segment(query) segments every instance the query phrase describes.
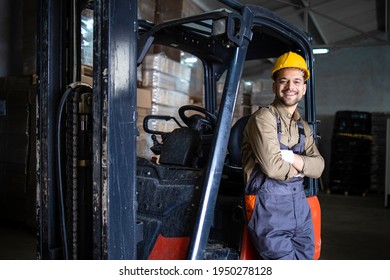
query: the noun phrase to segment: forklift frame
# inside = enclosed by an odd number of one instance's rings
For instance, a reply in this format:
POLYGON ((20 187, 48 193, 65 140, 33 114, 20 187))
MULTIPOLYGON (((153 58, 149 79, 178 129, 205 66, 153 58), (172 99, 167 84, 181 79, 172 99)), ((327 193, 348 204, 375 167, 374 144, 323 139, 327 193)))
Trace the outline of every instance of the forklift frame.
MULTIPOLYGON (((93 250, 92 259, 137 259, 137 244, 142 238, 142 225, 137 222, 136 172, 137 108, 136 92, 137 70, 151 44, 171 45, 172 41, 177 42, 177 48, 199 57, 203 61, 205 76, 205 107, 209 112, 218 113, 216 131, 205 172, 201 200, 188 253, 188 259, 203 259, 213 218, 237 96, 240 80, 246 59, 274 58, 288 50, 299 51, 305 59, 311 72, 305 97, 305 117, 317 138, 314 86, 314 62, 310 36, 264 8, 241 4, 233 0, 218 0, 230 7, 233 11, 217 11, 182 19, 173 20, 156 25, 137 21, 137 0, 94 0, 93 111, 93 250), (210 49, 205 51, 182 40, 184 34, 212 42, 211 35, 198 37, 200 32, 188 24, 198 22, 226 18, 226 38, 216 44, 209 44, 210 49), (216 104, 216 82, 226 69, 227 73, 219 111, 216 104), (228 50, 228 61, 218 49, 223 46, 228 50), (253 36, 256 29, 261 29, 260 35, 253 36), (275 44, 262 44, 263 39, 275 44)), ((38 259, 67 259, 66 246, 62 243, 60 195, 55 169, 55 119, 59 101, 69 84, 76 81, 78 75, 69 75, 66 70, 74 62, 67 60, 66 51, 72 48, 66 36, 69 31, 63 25, 70 13, 61 12, 66 1, 40 0, 39 4, 38 45, 38 71, 37 160, 37 211, 38 259)), ((316 195, 318 191, 317 180, 307 179, 308 195, 316 195)))

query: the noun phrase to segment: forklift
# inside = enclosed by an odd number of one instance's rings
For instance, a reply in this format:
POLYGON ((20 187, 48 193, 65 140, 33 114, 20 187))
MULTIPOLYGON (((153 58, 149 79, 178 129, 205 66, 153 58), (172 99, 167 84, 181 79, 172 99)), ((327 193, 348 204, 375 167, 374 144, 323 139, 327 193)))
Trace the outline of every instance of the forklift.
MULTIPOLYGON (((38 250, 38 259, 124 259, 128 260, 167 259, 212 260, 257 259, 246 233, 247 215, 240 155, 242 130, 245 125, 245 117, 232 123, 241 79, 246 61, 273 60, 286 51, 295 51, 305 58, 312 75, 307 84, 307 92, 300 108, 301 114, 309 124, 317 138, 314 85, 315 73, 311 37, 272 12, 259 6, 245 5, 233 0, 218 0, 228 8, 162 22, 156 24, 139 18, 136 0, 120 0, 68 1, 40 0, 39 5, 40 16, 38 28, 37 199, 36 207, 38 250), (142 64, 151 48, 156 45, 167 46, 196 57, 203 65, 203 106, 188 104, 179 107, 174 115, 150 114, 139 120, 140 114, 137 107, 137 68, 142 64), (93 65, 92 84, 81 82, 80 17, 82 9, 93 9, 93 65), (142 130, 153 140, 153 157, 137 156, 137 140, 142 130), (155 122, 174 122, 176 127, 169 131, 155 129, 155 122), (222 97, 217 95, 217 83, 221 83, 222 76, 223 80, 222 97)), ((319 189, 317 179, 306 178, 305 191, 311 206, 316 232, 316 259, 319 258, 321 242, 320 235, 321 216, 317 196, 319 189)))

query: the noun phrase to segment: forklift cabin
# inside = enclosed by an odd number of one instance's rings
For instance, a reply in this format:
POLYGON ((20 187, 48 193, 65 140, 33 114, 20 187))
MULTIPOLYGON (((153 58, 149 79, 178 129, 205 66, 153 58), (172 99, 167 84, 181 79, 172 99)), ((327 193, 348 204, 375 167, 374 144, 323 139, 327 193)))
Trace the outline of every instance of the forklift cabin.
MULTIPOLYGON (((245 5, 229 0, 218 0, 229 8, 155 24, 137 18, 137 0, 115 1, 102 0, 88 1, 87 8, 93 10, 94 29, 93 40, 93 85, 80 82, 80 49, 72 47, 80 43, 80 35, 62 26, 64 18, 72 18, 70 25, 79 28, 80 6, 67 6, 66 12, 61 12, 65 4, 61 1, 42 0, 40 4, 39 45, 38 69, 39 73, 37 130, 38 144, 37 189, 38 259, 243 259, 254 258, 245 230, 246 220, 242 171, 240 157, 240 141, 245 119, 232 123, 240 83, 245 63, 252 60, 272 60, 287 51, 297 52, 304 57, 312 74, 307 83, 307 92, 300 108, 302 116, 307 120, 316 136, 316 120, 314 86, 314 67, 310 36, 268 10, 257 6, 245 5), (203 106, 189 104, 176 108, 179 118, 169 115, 149 115, 144 118, 142 127, 137 126, 137 67, 141 65, 153 45, 169 46, 196 57, 203 65, 204 95, 203 106), (153 158, 137 156, 137 138, 142 129, 153 139, 153 158), (149 123, 174 121, 177 127, 169 132, 153 129, 149 123), (217 83, 224 76, 222 98, 217 97, 217 83)), ((316 198, 318 191, 318 180, 307 178, 305 187, 307 198, 316 198)))

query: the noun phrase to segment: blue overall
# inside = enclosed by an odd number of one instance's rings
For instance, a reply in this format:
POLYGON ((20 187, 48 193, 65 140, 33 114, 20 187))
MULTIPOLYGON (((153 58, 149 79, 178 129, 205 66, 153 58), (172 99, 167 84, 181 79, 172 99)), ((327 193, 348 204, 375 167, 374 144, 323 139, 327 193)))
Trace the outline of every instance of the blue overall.
MULTIPOLYGON (((311 212, 304 191, 303 178, 295 177, 287 181, 281 181, 270 178, 264 175, 260 170, 259 166, 256 165, 246 185, 246 194, 256 194, 256 200, 254 210, 251 218, 248 224, 248 228, 253 244, 257 251, 261 259, 282 259, 286 260, 307 259, 312 260, 314 256, 314 233, 311 212)), ((280 120, 277 116, 278 132, 278 137, 281 149, 289 149, 298 154, 302 154, 304 150, 305 135, 303 125, 298 121, 299 133, 299 142, 291 148, 289 148, 280 142, 281 129, 280 120)))

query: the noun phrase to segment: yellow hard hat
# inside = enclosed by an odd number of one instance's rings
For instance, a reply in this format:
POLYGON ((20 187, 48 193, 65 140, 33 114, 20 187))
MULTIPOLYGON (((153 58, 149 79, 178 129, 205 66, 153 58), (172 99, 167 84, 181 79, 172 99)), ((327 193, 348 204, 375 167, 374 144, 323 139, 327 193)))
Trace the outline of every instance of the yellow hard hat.
POLYGON ((271 74, 271 77, 274 78, 274 73, 282 69, 287 68, 296 68, 300 69, 304 71, 304 76, 305 82, 310 76, 310 72, 308 69, 306 62, 303 57, 299 55, 296 53, 290 51, 290 52, 285 53, 279 57, 277 59, 275 62, 274 67, 271 74))

